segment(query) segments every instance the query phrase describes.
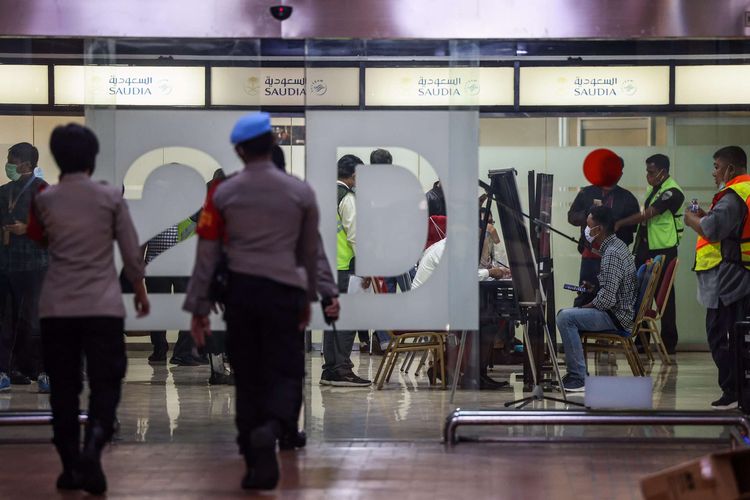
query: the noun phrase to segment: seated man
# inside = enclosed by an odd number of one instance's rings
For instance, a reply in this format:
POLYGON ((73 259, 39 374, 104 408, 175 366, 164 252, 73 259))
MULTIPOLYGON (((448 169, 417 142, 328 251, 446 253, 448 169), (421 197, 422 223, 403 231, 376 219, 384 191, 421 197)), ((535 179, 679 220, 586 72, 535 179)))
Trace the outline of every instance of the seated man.
MULTIPOLYGON (((498 382, 488 376, 487 371, 491 353, 490 347, 493 343, 499 327, 499 318, 483 316, 480 312, 479 349, 479 389, 495 389, 507 386, 508 382, 498 382)), ((445 249, 447 239, 443 238, 426 249, 419 263, 412 285, 412 289, 419 288, 432 274, 439 264, 445 249)), ((510 270, 498 267, 478 268, 478 281, 484 281, 490 279, 502 279, 510 276, 510 270)))
POLYGON ((563 380, 564 390, 572 392, 580 392, 585 390, 586 367, 580 335, 581 332, 616 331, 627 331, 632 328, 634 320, 634 305, 636 298, 637 280, 633 257, 626 244, 614 234, 615 218, 611 208, 602 205, 591 208, 584 234, 587 240, 595 248, 599 248, 602 255, 600 271, 598 276, 599 286, 597 290, 593 290, 596 294, 592 301, 579 308, 562 309, 557 316, 557 326, 562 338, 565 351, 567 373, 563 380))

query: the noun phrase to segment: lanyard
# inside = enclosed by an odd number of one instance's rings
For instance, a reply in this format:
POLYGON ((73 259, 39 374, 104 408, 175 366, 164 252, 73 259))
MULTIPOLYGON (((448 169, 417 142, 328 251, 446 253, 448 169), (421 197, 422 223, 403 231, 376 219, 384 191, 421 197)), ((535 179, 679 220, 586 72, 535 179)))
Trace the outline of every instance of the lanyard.
POLYGON ((8 207, 9 213, 13 211, 20 198, 23 194, 30 186, 33 182, 36 177, 32 174, 29 179, 17 195, 13 201, 12 196, 12 192, 9 198, 9 205, 8 207))

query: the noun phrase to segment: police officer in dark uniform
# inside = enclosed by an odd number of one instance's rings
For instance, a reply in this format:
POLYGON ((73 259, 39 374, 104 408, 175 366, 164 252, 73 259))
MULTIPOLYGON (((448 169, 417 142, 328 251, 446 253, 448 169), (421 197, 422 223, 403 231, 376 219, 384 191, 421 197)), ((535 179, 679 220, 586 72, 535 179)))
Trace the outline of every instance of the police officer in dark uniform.
POLYGON ((197 229, 199 240, 195 265, 183 308, 193 314, 191 330, 197 346, 202 347, 210 334, 209 313, 213 304, 209 293, 214 275, 224 253, 228 270, 228 285, 224 300, 227 329, 226 349, 235 376, 237 440, 248 467, 241 486, 246 489, 274 489, 279 479, 279 469, 275 454, 276 442, 284 430, 296 424, 302 396, 304 371, 304 329, 309 321, 311 300, 315 300, 318 257, 318 209, 313 191, 306 183, 279 170, 270 159, 274 142, 269 114, 253 113, 239 119, 231 132, 231 141, 245 166, 243 170, 218 184, 208 193, 197 229))
MULTIPOLYGON (((670 159, 664 154, 655 154, 646 159, 646 180, 649 185, 643 211, 618 221, 615 226, 616 230, 628 226, 638 224, 633 252, 637 269, 648 260, 660 255, 665 255, 664 270, 671 260, 677 258, 679 244, 684 230, 683 213, 682 209, 685 199, 682 189, 670 175, 670 159)), ((674 286, 670 293, 664 314, 661 320, 661 335, 668 353, 674 355, 678 337, 676 322, 676 310, 674 286)))

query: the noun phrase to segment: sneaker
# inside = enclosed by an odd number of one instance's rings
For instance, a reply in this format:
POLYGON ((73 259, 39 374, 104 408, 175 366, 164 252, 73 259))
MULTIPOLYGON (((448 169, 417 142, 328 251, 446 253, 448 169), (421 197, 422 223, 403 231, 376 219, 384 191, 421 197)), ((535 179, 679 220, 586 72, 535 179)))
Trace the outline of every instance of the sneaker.
POLYGON ((38 393, 42 394, 46 394, 50 393, 50 385, 49 378, 46 373, 41 373, 38 377, 37 381, 38 387, 38 393))
POLYGON ((174 356, 169 360, 170 364, 181 366, 198 366, 201 364, 195 360, 192 356, 186 357, 180 357, 174 356))
POLYGON ((166 364, 166 352, 159 352, 155 351, 149 356, 148 357, 148 363, 153 365, 154 364, 166 364))
POLYGON ((319 385, 323 386, 324 385, 333 385, 331 384, 332 376, 332 372, 330 371, 323 371, 321 378, 319 382, 319 385))
POLYGON ((11 371, 10 378, 11 384, 16 385, 31 385, 31 380, 27 376, 22 373, 18 371, 11 371))
POLYGON ((371 381, 359 377, 352 372, 348 373, 343 375, 337 373, 333 373, 330 379, 330 385, 338 387, 369 387, 372 383, 371 381))
POLYGON ((11 381, 7 374, 3 372, 0 372, 0 392, 3 392, 10 391, 11 387, 11 381))
POLYGON ((717 400, 712 402, 711 405, 713 409, 720 410, 736 409, 738 406, 738 401, 736 396, 730 395, 725 393, 717 400))
POLYGON ((581 392, 585 391, 585 382, 579 379, 571 377, 567 377, 569 378, 563 380, 563 386, 566 392, 581 392))

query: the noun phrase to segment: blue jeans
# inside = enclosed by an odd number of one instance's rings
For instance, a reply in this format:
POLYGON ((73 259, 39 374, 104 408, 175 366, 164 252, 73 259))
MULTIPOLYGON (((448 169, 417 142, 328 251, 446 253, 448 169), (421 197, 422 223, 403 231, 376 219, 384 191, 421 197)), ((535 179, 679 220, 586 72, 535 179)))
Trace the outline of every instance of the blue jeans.
POLYGON ((606 312, 593 308, 568 308, 559 311, 556 318, 557 327, 561 335, 565 351, 565 357, 567 372, 570 377, 583 381, 586 375, 586 365, 581 341, 580 332, 596 332, 617 330, 611 318, 606 312))

